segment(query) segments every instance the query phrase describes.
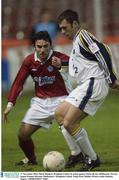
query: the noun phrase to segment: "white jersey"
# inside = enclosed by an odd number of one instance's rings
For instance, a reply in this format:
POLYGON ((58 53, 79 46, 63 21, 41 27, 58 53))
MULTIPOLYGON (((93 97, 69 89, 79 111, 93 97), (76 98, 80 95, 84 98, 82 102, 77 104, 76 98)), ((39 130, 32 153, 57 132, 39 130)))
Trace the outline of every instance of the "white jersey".
POLYGON ((78 84, 85 82, 86 80, 91 78, 92 77, 96 78, 97 79, 108 78, 110 75, 106 62, 103 63, 106 63, 102 65, 100 62, 100 59, 105 61, 104 56, 103 55, 101 59, 99 56, 99 60, 96 56, 97 54, 95 53, 100 53, 101 51, 99 50, 103 48, 101 47, 100 49, 100 44, 103 45, 106 50, 104 51, 108 51, 107 50, 104 45, 96 40, 94 36, 90 34, 86 31, 84 30, 80 30, 76 35, 73 42, 73 48, 70 56, 69 65, 69 72, 70 76, 75 77, 76 80, 78 84), (90 48, 90 43, 89 45, 87 40, 87 43, 85 38, 84 40, 83 32, 86 32, 90 41, 91 38, 91 42, 92 44, 96 44, 96 48, 95 51, 91 49, 90 48), (99 48, 97 44, 99 43, 99 48), (103 66, 101 69, 101 65, 103 66), (107 73, 105 76, 105 72, 107 73), (105 70, 104 68, 105 66, 105 70))

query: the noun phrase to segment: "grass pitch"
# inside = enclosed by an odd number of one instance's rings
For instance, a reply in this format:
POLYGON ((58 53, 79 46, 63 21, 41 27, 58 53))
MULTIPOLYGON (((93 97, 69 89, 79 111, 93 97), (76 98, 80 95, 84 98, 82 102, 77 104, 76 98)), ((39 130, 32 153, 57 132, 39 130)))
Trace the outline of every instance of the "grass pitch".
MULTIPOLYGON (((29 166, 19 167, 15 166, 15 163, 21 160, 24 156, 18 145, 17 134, 18 129, 20 125, 21 120, 29 106, 30 100, 33 95, 32 93, 24 93, 17 101, 16 105, 8 117, 9 121, 7 125, 2 124, 2 171, 23 172, 31 171, 34 172, 38 172, 43 171, 42 161, 45 154, 50 151, 55 150, 59 151, 64 154, 65 159, 69 156, 70 152, 60 131, 55 121, 52 126, 48 131, 39 129, 33 136, 34 144, 35 142, 36 153, 38 161, 38 166, 29 166)), ((114 171, 119 172, 119 92, 115 91, 111 91, 104 103, 102 107, 98 110, 97 114, 93 118, 89 117, 83 121, 81 125, 87 130, 90 139, 95 150, 100 158, 102 163, 100 167, 93 170, 96 171, 114 171)), ((3 93, 2 102, 2 109, 4 110, 6 103, 6 94, 3 93)), ((71 171, 77 172, 80 168, 80 164, 75 167, 64 171, 71 171)))

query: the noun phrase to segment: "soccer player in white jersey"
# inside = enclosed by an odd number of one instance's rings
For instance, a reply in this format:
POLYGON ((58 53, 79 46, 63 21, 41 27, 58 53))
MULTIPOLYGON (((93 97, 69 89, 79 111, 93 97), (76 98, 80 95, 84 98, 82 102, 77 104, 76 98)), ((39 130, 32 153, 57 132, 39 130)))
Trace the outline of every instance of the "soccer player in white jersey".
POLYGON ((107 95, 109 90, 109 86, 113 88, 119 89, 119 85, 116 77, 113 72, 112 67, 110 51, 108 47, 102 43, 97 40, 92 34, 85 30, 80 28, 79 18, 77 12, 69 9, 59 14, 58 21, 61 32, 69 38, 73 40, 73 46, 69 62, 69 73, 77 82, 77 87, 72 91, 61 105, 56 109, 55 116, 58 122, 63 125, 72 136, 75 140, 79 147, 81 152, 84 154, 85 158, 84 163, 80 170, 81 171, 89 171, 96 167, 100 166, 100 160, 97 154, 93 149, 88 137, 87 133, 85 129, 80 127, 80 123, 83 119, 89 115, 93 116, 96 112, 103 102, 107 95))
MULTIPOLYGON (((4 121, 7 122, 8 120, 8 114, 12 109, 16 102, 17 98, 22 90, 26 80, 30 75, 34 82, 35 96, 31 101, 31 105, 22 121, 21 126, 19 129, 18 138, 20 147, 25 154, 26 158, 21 161, 17 163, 17 165, 32 164, 32 165, 37 164, 37 162, 34 145, 32 138, 31 139, 32 134, 42 127, 47 129, 50 127, 51 123, 54 118, 54 112, 57 106, 66 98, 68 94, 71 90, 71 86, 69 81, 67 79, 69 74, 61 71, 63 66, 67 67, 69 62, 69 57, 63 53, 57 52, 52 50, 52 44, 51 39, 47 31, 41 31, 35 34, 34 41, 34 45, 35 51, 24 59, 10 90, 8 96, 8 102, 7 106, 4 111, 3 116, 4 114, 4 121)), ((75 153, 80 153, 79 148, 72 140, 72 136, 67 132, 67 130, 62 127, 62 132, 71 151, 71 154, 75 153)), ((76 158, 78 162, 83 159, 83 155, 76 158)))

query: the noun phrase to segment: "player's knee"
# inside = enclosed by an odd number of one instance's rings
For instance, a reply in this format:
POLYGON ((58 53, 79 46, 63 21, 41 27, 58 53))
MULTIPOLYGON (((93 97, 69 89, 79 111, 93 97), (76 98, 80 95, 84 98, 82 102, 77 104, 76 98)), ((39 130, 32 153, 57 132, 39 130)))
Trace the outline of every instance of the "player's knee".
POLYGON ((25 132, 23 131, 19 131, 18 134, 18 138, 20 141, 24 141, 28 139, 29 139, 29 135, 25 132))
POLYGON ((57 110, 56 109, 54 116, 56 120, 58 123, 59 124, 61 124, 63 122, 63 118, 61 113, 57 110))
POLYGON ((80 128, 80 123, 79 122, 75 122, 71 121, 71 122, 65 119, 63 123, 64 128, 71 134, 72 134, 76 131, 78 131, 76 130, 80 128))
POLYGON ((72 125, 68 120, 64 120, 63 123, 64 128, 70 133, 72 129, 72 125))

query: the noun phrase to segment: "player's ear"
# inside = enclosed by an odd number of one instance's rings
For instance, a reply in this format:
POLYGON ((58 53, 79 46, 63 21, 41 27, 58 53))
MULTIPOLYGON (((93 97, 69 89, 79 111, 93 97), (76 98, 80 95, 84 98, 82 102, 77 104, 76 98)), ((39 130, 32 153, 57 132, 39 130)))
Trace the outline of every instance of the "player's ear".
POLYGON ((77 21, 73 21, 73 26, 75 29, 78 25, 78 22, 77 21))

